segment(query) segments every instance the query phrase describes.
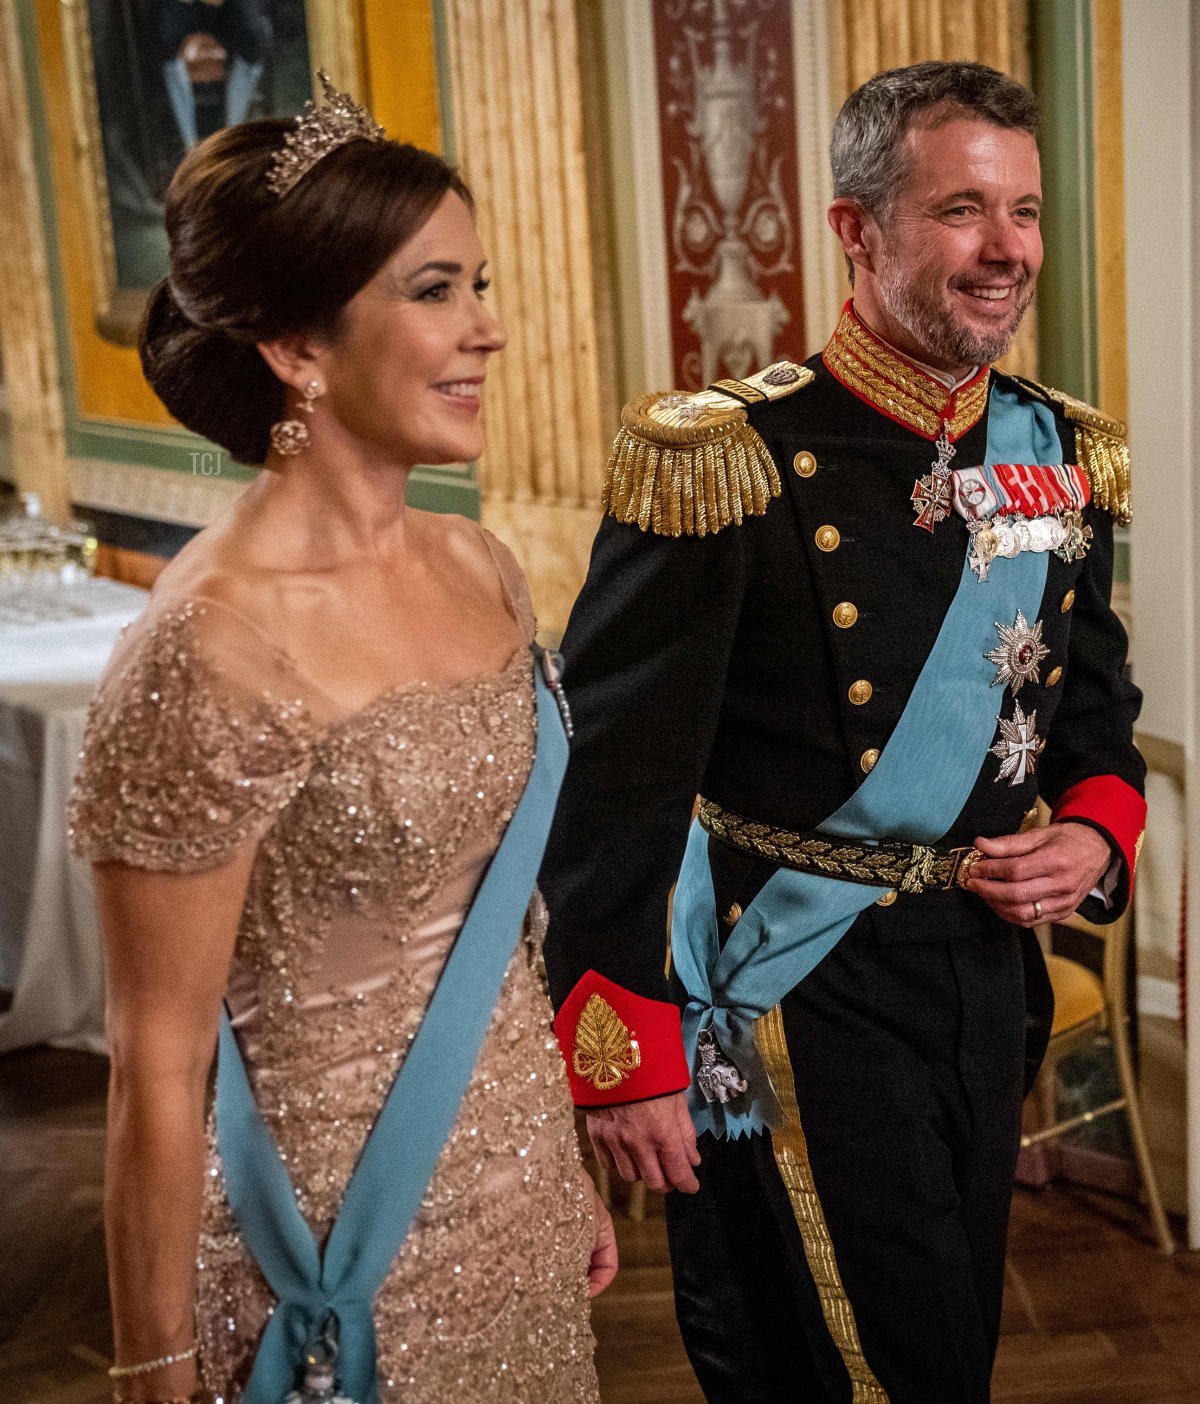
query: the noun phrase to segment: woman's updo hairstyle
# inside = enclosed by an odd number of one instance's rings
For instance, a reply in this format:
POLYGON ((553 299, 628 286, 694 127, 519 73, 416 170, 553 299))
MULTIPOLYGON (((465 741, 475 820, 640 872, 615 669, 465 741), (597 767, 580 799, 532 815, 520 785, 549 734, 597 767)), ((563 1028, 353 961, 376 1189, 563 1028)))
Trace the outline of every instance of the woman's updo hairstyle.
POLYGON ((285 389, 256 348, 256 343, 303 333, 336 340, 345 306, 401 246, 417 233, 445 194, 452 190, 471 206, 470 192, 454 169, 436 154, 392 141, 351 140, 323 157, 281 198, 266 184, 271 162, 296 124, 288 119, 264 119, 222 129, 193 149, 177 169, 166 196, 165 219, 170 246, 171 275, 152 290, 140 330, 139 349, 145 377, 171 414, 187 428, 224 447, 237 462, 260 466, 269 452, 271 424, 284 417, 285 389))

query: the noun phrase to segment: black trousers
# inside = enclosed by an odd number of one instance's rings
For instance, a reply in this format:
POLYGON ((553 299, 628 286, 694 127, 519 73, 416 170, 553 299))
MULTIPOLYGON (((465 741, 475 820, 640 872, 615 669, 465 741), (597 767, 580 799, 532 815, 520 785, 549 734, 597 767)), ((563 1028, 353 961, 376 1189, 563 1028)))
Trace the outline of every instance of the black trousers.
POLYGON ((890 1404, 986 1404, 999 1328, 1007 1228, 1026 1070, 1026 982, 1021 939, 1011 927, 950 942, 880 945, 860 922, 780 1007, 803 1139, 783 1133, 731 1142, 702 1137, 699 1195, 670 1194, 667 1215, 680 1331, 709 1404, 849 1404, 855 1398, 890 1404), (785 1139, 805 1157, 811 1195, 796 1185, 795 1154, 786 1185, 778 1161, 785 1139), (856 1397, 850 1371, 868 1377, 856 1397))

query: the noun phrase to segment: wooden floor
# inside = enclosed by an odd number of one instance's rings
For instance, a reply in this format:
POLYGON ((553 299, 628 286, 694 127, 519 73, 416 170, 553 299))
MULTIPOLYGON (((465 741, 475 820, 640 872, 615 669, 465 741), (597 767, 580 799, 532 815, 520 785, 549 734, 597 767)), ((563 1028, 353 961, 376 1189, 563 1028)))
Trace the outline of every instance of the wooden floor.
MULTIPOLYGON (((993 1393, 997 1404, 1200 1404, 1200 1255, 1157 1256, 1137 1210, 1102 1196, 1056 1187, 1018 1193, 1014 1213, 1003 1338, 993 1393)), ((0 1200, 4 1213, 0 1250, 0 1395, 5 1404, 108 1404, 108 1329, 101 1221, 102 1130, 105 1065, 97 1057, 44 1050, 0 1058, 0 1200)), ((702 1404, 674 1327, 661 1206, 653 1198, 644 1224, 618 1219, 624 1267, 617 1283, 596 1305, 595 1320, 604 1404, 702 1404)))
MULTIPOLYGON (((1039 1191, 1019 1190, 1014 1206, 1002 1338, 994 1379, 994 1404, 1200 1404, 1200 1254, 1181 1253, 1166 1260, 1154 1250, 1140 1212, 1119 1200, 1058 1186, 1039 1191)), ((620 1222, 623 1267, 616 1284, 596 1304, 594 1317, 604 1404, 704 1404, 690 1372, 673 1322, 663 1223, 659 1217, 641 1223, 620 1222)))

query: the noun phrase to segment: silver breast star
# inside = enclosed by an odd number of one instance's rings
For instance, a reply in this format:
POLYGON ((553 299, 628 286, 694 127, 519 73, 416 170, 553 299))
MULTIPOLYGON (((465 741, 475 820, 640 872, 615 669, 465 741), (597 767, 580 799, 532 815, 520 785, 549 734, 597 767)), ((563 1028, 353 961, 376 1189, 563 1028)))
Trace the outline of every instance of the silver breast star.
POLYGON ((1001 762, 996 781, 1008 779, 1011 787, 1023 784, 1028 775, 1035 774, 1040 743, 1036 733, 1036 711, 1031 711, 1027 718, 1018 703, 1014 703, 1014 717, 1010 720, 999 718, 1001 737, 990 749, 990 753, 997 756, 1001 762))
POLYGON ((1038 682, 1040 663, 1051 652, 1042 642, 1042 621, 1038 620, 1032 627, 1021 613, 1018 609, 1015 622, 1011 627, 996 622, 995 626, 1001 642, 984 656, 997 666, 997 672, 990 685, 1011 685, 1014 698, 1026 681, 1038 682))

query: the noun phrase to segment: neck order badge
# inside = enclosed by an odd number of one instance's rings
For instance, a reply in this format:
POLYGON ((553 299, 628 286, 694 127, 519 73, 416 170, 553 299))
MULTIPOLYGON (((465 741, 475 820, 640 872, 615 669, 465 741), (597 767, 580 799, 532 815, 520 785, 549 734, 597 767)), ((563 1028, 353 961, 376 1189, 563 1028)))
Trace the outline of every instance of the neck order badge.
POLYGON ((538 660, 534 666, 537 707, 537 751, 526 788, 448 958, 420 1028, 357 1162, 323 1256, 296 1204, 292 1182, 258 1110, 227 1012, 221 1016, 215 1124, 227 1195, 243 1237, 278 1300, 260 1346, 242 1404, 279 1404, 297 1385, 306 1363, 312 1389, 337 1381, 337 1391, 360 1404, 378 1404, 373 1300, 406 1236, 458 1112, 519 937, 545 847, 567 760, 567 743, 557 704, 538 660))
MULTIPOLYGON (((724 948, 720 949, 706 832, 694 822, 675 893, 672 920, 672 957, 690 999, 682 1017, 685 1045, 693 1071, 699 1073, 701 1034, 711 1062, 711 1038, 740 1072, 747 1089, 727 1102, 704 1100, 694 1080, 689 1096, 696 1131, 731 1137, 755 1133, 774 1123, 779 1109, 754 1043, 754 1024, 814 968, 879 894, 876 888, 781 868, 768 881, 738 921, 724 948)), ((934 844, 950 828, 974 785, 995 734, 1003 694, 991 687, 995 672, 985 655, 995 642, 996 618, 1035 617, 1045 588, 1046 554, 1025 553, 995 562, 989 581, 978 580, 965 560, 958 590, 897 727, 874 768, 851 798, 820 827, 824 833, 862 841, 895 839, 934 844)), ((1053 414, 993 384, 989 405, 986 464, 1048 463, 1062 457, 1053 414)))

